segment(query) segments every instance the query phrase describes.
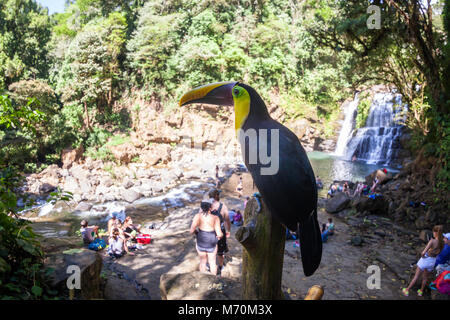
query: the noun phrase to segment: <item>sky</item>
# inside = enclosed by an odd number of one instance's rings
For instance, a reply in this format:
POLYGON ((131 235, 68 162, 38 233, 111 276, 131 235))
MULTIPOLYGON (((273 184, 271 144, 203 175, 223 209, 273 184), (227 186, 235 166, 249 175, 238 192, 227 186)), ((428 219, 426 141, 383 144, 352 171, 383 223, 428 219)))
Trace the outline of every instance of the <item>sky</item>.
POLYGON ((46 7, 49 9, 49 13, 50 15, 56 12, 60 13, 64 12, 65 2, 65 0, 38 0, 36 1, 44 7, 46 7))

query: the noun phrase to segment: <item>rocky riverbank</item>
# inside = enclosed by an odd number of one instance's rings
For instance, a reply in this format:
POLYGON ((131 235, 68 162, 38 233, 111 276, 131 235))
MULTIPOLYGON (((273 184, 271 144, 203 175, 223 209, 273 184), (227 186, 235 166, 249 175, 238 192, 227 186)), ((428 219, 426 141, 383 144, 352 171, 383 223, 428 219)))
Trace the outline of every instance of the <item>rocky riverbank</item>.
MULTIPOLYGON (((418 299, 413 295, 407 298, 401 295, 401 288, 409 281, 412 270, 410 265, 416 262, 420 251, 426 243, 420 239, 418 232, 400 226, 394 221, 385 216, 372 215, 362 216, 350 207, 334 214, 326 213, 327 199, 320 199, 318 215, 320 223, 325 223, 330 216, 335 220, 336 232, 324 245, 322 262, 316 273, 311 277, 303 277, 299 248, 294 246, 294 241, 286 241, 283 271, 282 289, 288 299, 303 299, 311 285, 320 285, 324 287, 325 293, 323 299, 418 299), (367 271, 369 266, 380 268, 380 288, 370 288, 367 284, 369 276, 373 273, 367 271)), ((97 253, 103 257, 103 298, 111 299, 241 299, 241 278, 242 248, 234 237, 238 227, 232 226, 232 234, 229 240, 230 251, 226 259, 227 263, 220 278, 198 273, 198 259, 193 238, 188 232, 191 221, 198 209, 198 203, 193 203, 184 207, 175 209, 160 223, 153 229, 146 230, 152 235, 152 243, 137 251, 135 256, 126 256, 118 260, 113 261, 102 252, 97 253)), ((232 209, 243 209, 243 199, 238 197, 235 190, 240 175, 244 178, 244 195, 252 195, 255 191, 251 177, 248 173, 233 174, 223 185, 222 200, 232 209)), ((431 299, 428 293, 420 299, 431 299)))

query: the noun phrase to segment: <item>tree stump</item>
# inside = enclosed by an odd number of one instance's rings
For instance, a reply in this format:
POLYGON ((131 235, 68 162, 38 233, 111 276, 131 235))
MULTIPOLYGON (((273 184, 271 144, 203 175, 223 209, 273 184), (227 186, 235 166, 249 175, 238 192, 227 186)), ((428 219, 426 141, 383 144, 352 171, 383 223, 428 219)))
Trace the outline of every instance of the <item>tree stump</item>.
POLYGON ((242 299, 255 300, 272 300, 284 298, 281 288, 283 263, 286 233, 286 228, 272 218, 271 214, 261 198, 259 200, 262 205, 258 213, 259 206, 258 202, 254 196, 248 202, 244 214, 244 225, 237 230, 235 238, 244 246, 243 255, 242 273, 243 289, 242 299))

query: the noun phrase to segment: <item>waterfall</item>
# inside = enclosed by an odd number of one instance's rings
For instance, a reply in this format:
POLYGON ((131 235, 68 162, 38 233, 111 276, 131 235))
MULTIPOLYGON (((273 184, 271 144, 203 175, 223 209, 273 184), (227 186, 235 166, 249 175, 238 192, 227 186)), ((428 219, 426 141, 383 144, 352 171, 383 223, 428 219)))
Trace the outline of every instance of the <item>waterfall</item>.
POLYGON ((334 155, 343 156, 348 141, 351 136, 353 129, 354 125, 354 121, 356 117, 356 113, 359 102, 359 92, 355 92, 354 100, 349 103, 345 110, 345 118, 338 138, 334 155))
MULTIPOLYGON (((373 98, 368 117, 364 127, 352 131, 344 143, 342 155, 345 160, 358 160, 363 161, 369 164, 388 164, 398 159, 399 153, 401 149, 400 138, 403 132, 404 127, 401 120, 407 107, 401 103, 401 95, 389 93, 376 93, 373 98)), ((352 127, 355 117, 353 114, 352 123, 352 127)), ((342 130, 349 130, 344 126, 342 130)))

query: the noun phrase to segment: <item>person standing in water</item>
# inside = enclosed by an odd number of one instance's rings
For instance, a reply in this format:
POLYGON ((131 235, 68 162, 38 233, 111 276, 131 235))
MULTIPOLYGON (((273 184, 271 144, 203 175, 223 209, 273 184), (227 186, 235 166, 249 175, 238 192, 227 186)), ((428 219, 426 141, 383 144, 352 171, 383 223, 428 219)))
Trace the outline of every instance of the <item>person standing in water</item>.
POLYGON ((226 205, 220 201, 220 192, 218 189, 214 189, 209 192, 210 199, 213 199, 212 208, 212 213, 219 217, 221 225, 221 230, 224 235, 218 242, 218 249, 217 253, 219 270, 221 271, 223 267, 224 263, 224 254, 229 251, 227 244, 227 240, 230 236, 231 224, 229 217, 228 209, 226 205))
POLYGON ((201 211, 195 215, 190 230, 190 234, 196 234, 197 243, 196 248, 199 256, 200 262, 199 268, 201 272, 207 272, 206 264, 209 263, 210 271, 213 275, 217 275, 216 253, 217 255, 217 243, 223 236, 220 226, 220 219, 216 216, 212 214, 212 200, 208 200, 201 201, 201 211))

